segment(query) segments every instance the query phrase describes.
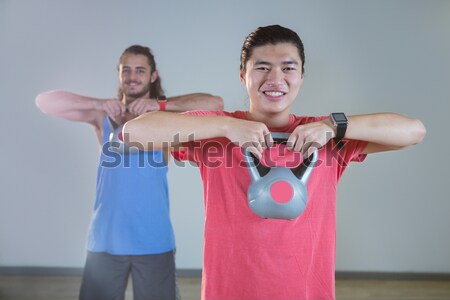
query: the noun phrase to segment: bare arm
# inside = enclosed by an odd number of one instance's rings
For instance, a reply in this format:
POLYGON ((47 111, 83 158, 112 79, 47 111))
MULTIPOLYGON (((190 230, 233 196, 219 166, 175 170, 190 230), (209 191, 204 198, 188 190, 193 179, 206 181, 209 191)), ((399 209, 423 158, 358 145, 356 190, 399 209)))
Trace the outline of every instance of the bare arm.
MULTIPOLYGON (((182 112, 194 110, 223 110, 223 101, 221 97, 208 94, 204 93, 192 93, 194 94, 189 94, 172 97, 168 98, 166 104, 165 110, 172 112, 182 112)), ((160 110, 159 104, 157 99, 144 98, 140 98, 132 102, 128 107, 129 111, 136 116, 138 116, 146 112, 156 111, 160 110)))
MULTIPOLYGON (((425 127, 420 120, 393 113, 379 113, 372 114, 348 116, 349 124, 345 135, 345 139, 360 140, 369 142, 363 153, 367 154, 372 153, 400 149, 420 143, 423 139, 426 133, 425 127)), ((323 146, 332 138, 336 135, 335 129, 332 125, 331 120, 328 118, 321 121, 298 126, 290 137, 288 141, 295 151, 303 151, 309 145, 313 145, 317 147, 323 146)))
POLYGON ((39 94, 36 98, 36 105, 44 113, 69 120, 83 122, 93 125, 98 129, 101 128, 101 123, 106 111, 111 117, 122 115, 125 111, 125 106, 119 101, 115 99, 101 99, 83 96, 69 92, 63 91, 50 91, 39 94))
POLYGON ((367 154, 372 153, 391 150, 397 150, 420 143, 426 135, 426 129, 424 125, 420 120, 397 114, 391 113, 377 113, 379 114, 357 115, 349 117, 349 125, 345 137, 349 139, 368 141, 369 143, 363 153, 367 154))
POLYGON ((193 93, 195 94, 190 94, 168 98, 166 106, 166 111, 179 112, 183 112, 193 110, 223 110, 224 105, 221 97, 208 94, 204 93, 193 93))
MULTIPOLYGON (((207 116, 194 116, 163 112, 154 112, 145 114, 126 123, 124 129, 124 134, 129 138, 129 142, 136 143, 146 150, 157 150, 167 147, 172 147, 184 142, 223 136, 240 145, 245 147, 251 152, 260 157, 263 149, 272 144, 273 140, 267 136, 269 131, 265 124, 258 122, 237 119, 229 117, 207 116)), ((381 113, 379 114, 357 115, 348 117, 349 123, 345 138, 357 140, 368 141, 369 143, 363 153, 371 153, 399 149, 416 144, 421 142, 427 132, 421 121, 397 114, 389 113, 381 113)), ((326 144, 330 139, 335 137, 336 132, 329 118, 320 121, 298 126, 290 136, 288 142, 288 146, 295 151, 305 151, 311 146, 320 147, 326 144)))
POLYGON ((151 112, 145 114, 126 123, 124 127, 123 132, 127 142, 146 150, 160 150, 164 148, 173 148, 184 142, 219 137, 227 137, 231 141, 242 146, 246 146, 249 151, 259 156, 262 151, 261 146, 264 143, 265 137, 269 132, 267 126, 260 122, 248 121, 225 116, 197 116, 166 112, 151 112))

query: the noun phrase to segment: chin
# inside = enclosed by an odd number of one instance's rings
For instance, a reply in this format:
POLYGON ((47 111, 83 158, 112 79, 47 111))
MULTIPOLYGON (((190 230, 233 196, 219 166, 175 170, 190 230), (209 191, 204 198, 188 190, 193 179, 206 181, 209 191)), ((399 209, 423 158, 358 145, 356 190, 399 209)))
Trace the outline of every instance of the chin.
POLYGON ((126 96, 130 98, 134 98, 135 99, 143 97, 147 95, 147 92, 146 91, 142 91, 140 92, 135 92, 129 93, 131 92, 126 93, 126 96))
POLYGON ((264 105, 263 110, 270 113, 281 113, 285 111, 289 108, 289 105, 285 103, 277 102, 272 102, 267 105, 264 105))

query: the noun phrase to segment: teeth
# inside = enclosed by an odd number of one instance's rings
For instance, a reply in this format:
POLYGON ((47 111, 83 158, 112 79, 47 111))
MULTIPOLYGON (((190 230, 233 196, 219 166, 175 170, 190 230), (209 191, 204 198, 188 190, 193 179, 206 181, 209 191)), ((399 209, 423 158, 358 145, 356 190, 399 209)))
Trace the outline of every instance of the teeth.
POLYGON ((274 97, 282 96, 284 93, 280 92, 264 92, 266 95, 274 97))

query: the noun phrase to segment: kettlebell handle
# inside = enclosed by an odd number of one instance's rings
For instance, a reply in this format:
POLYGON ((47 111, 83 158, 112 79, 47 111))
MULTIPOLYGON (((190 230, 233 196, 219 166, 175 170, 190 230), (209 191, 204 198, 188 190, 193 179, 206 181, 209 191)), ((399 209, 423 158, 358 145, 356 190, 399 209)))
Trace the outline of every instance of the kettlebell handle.
POLYGON ((290 133, 273 132, 269 134, 271 134, 272 138, 276 144, 282 144, 286 143, 290 135, 290 133))
MULTIPOLYGON (((266 175, 269 171, 271 167, 266 167, 260 164, 259 160, 251 153, 245 148, 243 148, 244 159, 248 167, 250 174, 251 178, 255 181, 266 175)), ((301 180, 302 183, 306 185, 312 171, 312 170, 318 159, 318 151, 316 148, 313 153, 308 157, 297 167, 291 170, 297 178, 301 180)), ((278 144, 285 143, 289 137, 291 133, 272 132, 271 134, 274 142, 278 144)))
MULTIPOLYGON (((304 159, 302 164, 295 169, 293 171, 296 176, 300 179, 300 176, 303 183, 306 184, 307 180, 308 180, 313 168, 318 159, 318 151, 316 148, 315 151, 308 158, 304 159)), ((281 144, 286 143, 291 133, 273 132, 271 134, 274 141, 274 143, 281 144)))

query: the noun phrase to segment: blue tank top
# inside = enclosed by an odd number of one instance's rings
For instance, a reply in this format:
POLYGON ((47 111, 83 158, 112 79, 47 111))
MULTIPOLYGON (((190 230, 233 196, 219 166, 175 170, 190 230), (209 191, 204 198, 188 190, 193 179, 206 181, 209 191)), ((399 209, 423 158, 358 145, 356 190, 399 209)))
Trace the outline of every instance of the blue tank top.
POLYGON ((162 151, 148 152, 141 151, 130 154, 120 154, 111 150, 109 146, 109 137, 111 130, 106 118, 103 123, 102 138, 102 146, 97 177, 96 198, 94 210, 88 235, 88 250, 94 252, 105 252, 116 255, 134 255, 157 254, 175 249, 175 242, 173 230, 170 219, 167 174, 167 167, 164 160, 162 151))

